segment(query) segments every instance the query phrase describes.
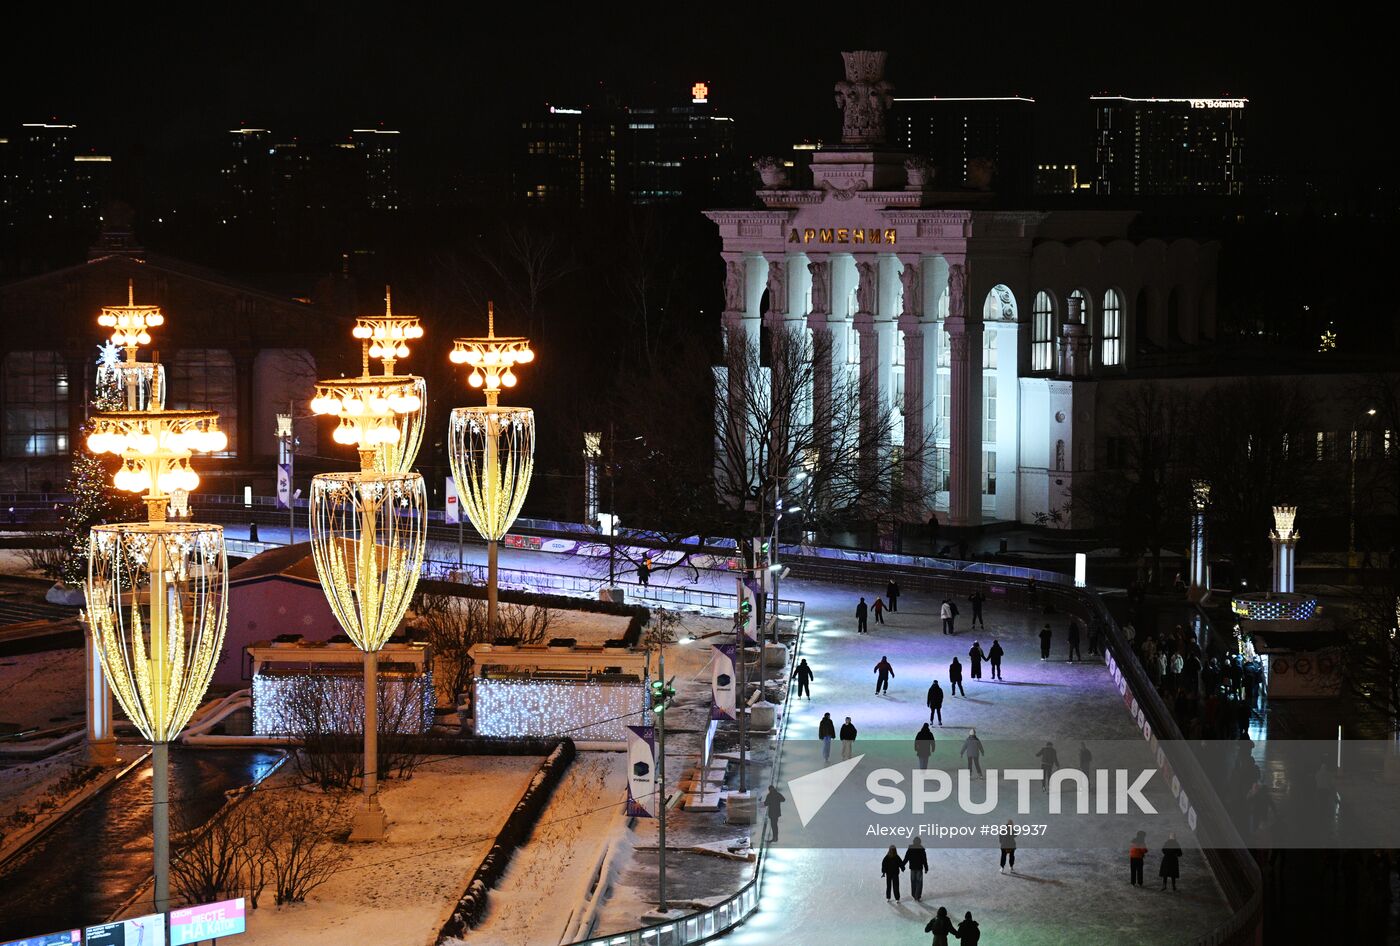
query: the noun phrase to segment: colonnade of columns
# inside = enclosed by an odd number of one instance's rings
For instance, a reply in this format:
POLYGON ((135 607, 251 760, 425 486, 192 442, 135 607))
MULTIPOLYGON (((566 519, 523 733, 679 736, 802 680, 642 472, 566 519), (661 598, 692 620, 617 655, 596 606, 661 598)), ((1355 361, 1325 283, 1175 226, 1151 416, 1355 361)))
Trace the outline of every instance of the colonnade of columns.
MULTIPOLYGON (((948 393, 951 401, 947 431, 949 476, 947 523, 953 525, 974 525, 982 522, 983 469, 983 314, 980 306, 970 304, 968 263, 965 256, 903 253, 725 253, 726 273, 724 324, 727 338, 757 346, 762 323, 774 331, 802 327, 811 330, 817 349, 831 354, 813 369, 816 401, 841 388, 839 374, 855 365, 863 444, 870 444, 878 433, 870 428, 892 402, 890 385, 901 331, 904 375, 902 443, 907 446, 904 476, 922 478, 931 475, 918 448, 928 443, 937 419, 926 416, 933 411, 932 360, 940 300, 948 298, 943 328, 949 335, 948 393), (855 360, 849 350, 850 328, 860 349, 855 360)), ((921 519, 928 510, 909 510, 909 519, 921 519)))

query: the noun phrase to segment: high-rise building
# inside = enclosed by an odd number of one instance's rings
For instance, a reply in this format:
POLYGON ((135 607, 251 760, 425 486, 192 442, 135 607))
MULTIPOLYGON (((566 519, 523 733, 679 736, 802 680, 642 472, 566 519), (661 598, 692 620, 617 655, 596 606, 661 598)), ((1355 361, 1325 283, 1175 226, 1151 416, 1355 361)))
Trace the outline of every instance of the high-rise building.
POLYGON ((895 98, 890 115, 891 138, 899 147, 929 158, 937 169, 936 184, 941 189, 989 189, 1007 195, 1029 195, 1032 191, 1035 171, 1033 113, 1036 100, 1019 96, 1001 97, 941 97, 895 98))
POLYGON ((1149 196, 1234 195, 1242 194, 1245 109, 1249 100, 1242 98, 1133 98, 1121 96, 1091 96, 1096 128, 1096 163, 1094 193, 1105 197, 1149 196))
POLYGON ((0 220, 13 228, 23 225, 88 226, 96 224, 112 158, 107 155, 79 154, 75 140, 76 125, 47 122, 22 124, 15 134, 0 139, 0 220))
POLYGON ((356 150, 366 206, 372 210, 399 210, 401 203, 398 181, 399 143, 400 131, 381 128, 362 128, 352 130, 351 142, 356 150))
POLYGON ((705 205, 737 199, 749 178, 734 154, 734 120, 713 111, 704 82, 693 85, 689 102, 621 107, 611 102, 575 107, 547 106, 546 112, 522 121, 513 174, 515 198, 528 203, 578 207, 621 201, 637 204, 692 202, 705 205))
POLYGON ((708 85, 698 82, 692 87, 690 103, 627 108, 624 144, 625 197, 632 204, 649 204, 690 202, 706 205, 724 204, 738 198, 748 182, 734 155, 734 119, 715 113, 708 100, 708 85))
POLYGON ((1035 186, 1035 195, 1069 195, 1091 188, 1091 182, 1080 182, 1078 165, 1074 163, 1041 163, 1036 165, 1035 186))
POLYGON ((271 206, 273 151, 270 131, 262 128, 238 128, 230 130, 230 157, 222 172, 225 179, 226 219, 249 221, 269 216, 271 206))
POLYGON ((576 207, 613 201, 618 194, 620 131, 620 114, 608 107, 572 107, 549 105, 544 113, 520 123, 521 136, 513 176, 515 197, 531 204, 576 207))

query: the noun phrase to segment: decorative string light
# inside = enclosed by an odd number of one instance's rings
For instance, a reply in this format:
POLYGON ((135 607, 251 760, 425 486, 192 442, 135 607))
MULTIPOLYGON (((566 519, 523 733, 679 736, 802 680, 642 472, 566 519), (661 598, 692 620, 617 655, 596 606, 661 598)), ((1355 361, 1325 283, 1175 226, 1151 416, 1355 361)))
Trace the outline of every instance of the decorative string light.
POLYGON ((476 735, 512 737, 534 736, 545 737, 566 733, 575 740, 624 741, 629 718, 644 711, 646 699, 643 681, 607 683, 592 681, 570 683, 539 680, 478 678, 474 682, 473 710, 476 735))

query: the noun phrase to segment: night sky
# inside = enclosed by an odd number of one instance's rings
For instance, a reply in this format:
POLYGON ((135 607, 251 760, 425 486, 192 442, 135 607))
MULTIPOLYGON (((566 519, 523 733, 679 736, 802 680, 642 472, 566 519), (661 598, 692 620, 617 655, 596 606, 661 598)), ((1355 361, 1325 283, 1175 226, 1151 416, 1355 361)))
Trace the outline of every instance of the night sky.
POLYGON ((577 103, 602 86, 626 102, 681 101, 692 81, 707 80, 717 108, 740 119, 740 146, 751 153, 775 152, 804 137, 836 138, 840 121, 831 96, 842 48, 890 49, 889 77, 900 95, 1028 94, 1041 102, 1038 152, 1050 161, 1079 146, 1088 126, 1086 96, 1095 92, 1171 96, 1249 96, 1250 152, 1256 166, 1364 168, 1392 159, 1368 133, 1371 124, 1388 121, 1397 87, 1381 26, 1362 19, 1293 20, 1280 5, 1244 12, 1239 5, 1043 4, 1033 13, 1012 4, 958 3, 920 5, 888 3, 725 5, 692 0, 644 5, 515 5, 529 14, 506 18, 485 13, 490 5, 382 4, 361 10, 330 3, 159 6, 54 4, 12 29, 0 75, 0 128, 51 117, 78 124, 83 146, 112 153, 131 167, 174 160, 195 144, 211 145, 239 122, 272 128, 280 135, 327 136, 376 121, 405 131, 405 148, 418 145, 504 152, 494 141, 526 110, 542 102, 577 103))

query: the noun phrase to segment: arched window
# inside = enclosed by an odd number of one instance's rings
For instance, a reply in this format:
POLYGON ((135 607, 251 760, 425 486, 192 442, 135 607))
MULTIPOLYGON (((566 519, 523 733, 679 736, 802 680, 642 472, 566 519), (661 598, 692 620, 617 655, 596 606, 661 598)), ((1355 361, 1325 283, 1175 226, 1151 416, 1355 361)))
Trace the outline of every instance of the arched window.
POLYGON ((1046 291, 1039 291, 1033 301, 1032 320, 1031 367, 1033 371, 1049 371, 1053 363, 1053 336, 1054 308, 1052 299, 1046 291))
POLYGON ((1116 366, 1122 364, 1122 325, 1121 298, 1116 290, 1110 288, 1104 293, 1102 311, 1101 346, 1101 363, 1105 366, 1116 366))
POLYGON ((234 359, 225 349, 181 349, 168 365, 169 388, 167 406, 174 409, 207 409, 219 411, 219 427, 228 437, 228 448, 218 456, 235 456, 237 448, 237 385, 234 359))
POLYGON ((4 455, 10 457, 54 456, 69 453, 68 417, 69 379, 66 364, 56 351, 20 351, 7 354, 3 360, 4 408, 4 455))

